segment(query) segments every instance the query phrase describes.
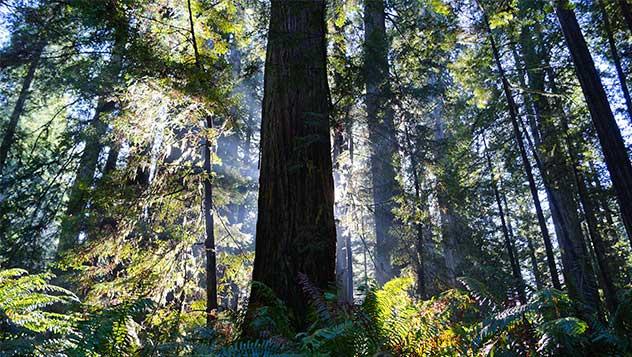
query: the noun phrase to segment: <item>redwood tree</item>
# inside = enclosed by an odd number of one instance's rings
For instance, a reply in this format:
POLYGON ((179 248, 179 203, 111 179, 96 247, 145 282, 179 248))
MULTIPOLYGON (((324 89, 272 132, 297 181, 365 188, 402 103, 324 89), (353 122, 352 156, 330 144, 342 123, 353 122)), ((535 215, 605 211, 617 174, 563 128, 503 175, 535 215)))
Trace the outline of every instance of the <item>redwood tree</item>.
POLYGON ((396 243, 390 233, 396 219, 392 211, 394 207, 394 197, 397 191, 397 186, 393 164, 393 159, 396 154, 397 142, 394 123, 394 114, 389 102, 391 91, 389 79, 389 68, 388 55, 389 45, 386 33, 385 18, 385 4, 383 0, 366 0, 364 4, 364 27, 365 61, 364 66, 366 86, 366 102, 367 120, 371 150, 370 160, 372 179, 372 188, 374 204, 374 219, 376 239, 376 281, 381 285, 395 277, 396 273, 393 269, 391 255, 396 243))
MULTIPOLYGON (((333 209, 334 201, 334 190, 330 149, 329 122, 330 107, 326 69, 325 0, 304 1, 272 1, 265 69, 261 138, 261 161, 258 204, 258 219, 256 229, 256 253, 252 280, 266 285, 285 303, 294 317, 297 328, 305 326, 308 300, 298 283, 299 274, 304 274, 315 287, 323 289, 335 282, 336 235, 333 209)), ((259 306, 267 304, 266 294, 259 288, 259 284, 253 284, 249 308, 251 315, 259 306)))
POLYGON ((570 6, 568 0, 558 0, 555 2, 557 15, 561 27, 576 70, 576 74, 579 81, 594 125, 596 129, 620 208, 622 220, 628 233, 628 237, 632 240, 632 185, 632 166, 621 133, 609 104, 607 96, 575 14, 570 6))

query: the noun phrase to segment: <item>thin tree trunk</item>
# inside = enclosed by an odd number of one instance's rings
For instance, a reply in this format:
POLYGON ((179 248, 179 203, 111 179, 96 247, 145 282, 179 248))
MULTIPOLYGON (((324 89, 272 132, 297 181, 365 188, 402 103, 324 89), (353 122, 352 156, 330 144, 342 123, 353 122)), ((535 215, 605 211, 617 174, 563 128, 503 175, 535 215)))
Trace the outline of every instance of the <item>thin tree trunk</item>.
MULTIPOLYGON (((329 94, 326 67, 325 14, 325 0, 297 1, 273 1, 271 5, 270 22, 265 68, 263 113, 261 139, 261 163, 256 246, 253 280, 266 285, 287 306, 299 329, 306 327, 309 300, 298 283, 299 274, 304 274, 315 288, 324 289, 335 282, 336 230, 334 219, 334 192, 329 124, 329 94)), ((258 307, 266 304, 266 296, 255 283, 252 289, 249 306, 250 317, 258 307)))
MULTIPOLYGON (((544 285, 538 268, 538 264, 532 240, 529 236, 525 236, 526 241, 529 254, 530 262, 532 267, 532 271, 536 285, 537 290, 543 289, 544 285)), ((509 231, 509 235, 511 238, 511 242, 515 242, 517 237, 513 230, 511 222, 511 218, 509 214, 509 208, 506 196, 503 192, 501 196, 507 215, 506 219, 507 223, 507 227, 509 231)), ((518 253, 514 243, 512 249, 516 257, 518 256, 518 253)), ((519 257, 517 260, 519 261, 519 257)), ((523 282, 524 284, 524 277, 523 282)), ((526 288, 526 282, 525 285, 526 288)))
MULTIPOLYGON (((349 203, 353 198, 354 191, 351 183, 353 178, 354 154, 353 125, 353 123, 349 118, 346 125, 346 130, 348 138, 348 148, 350 165, 347 171, 347 190, 346 194, 349 203)), ((348 301, 353 304, 354 298, 353 253, 351 239, 351 233, 346 234, 347 271, 347 275, 346 276, 347 280, 346 284, 348 297, 347 297, 348 301)), ((346 210, 349 210, 348 205, 346 210)))
POLYGON ((574 13, 570 6, 568 0, 556 0, 556 12, 575 66, 576 72, 590 112, 593 123, 596 129, 605 159, 618 200, 622 219, 628 233, 628 238, 632 241, 632 185, 628 184, 632 181, 632 168, 622 136, 608 102, 607 96, 574 13))
POLYGON ((501 222, 501 226, 509 259, 510 265, 515 282, 515 287, 518 294, 519 300, 522 304, 526 303, 526 299, 525 286, 519 263, 514 253, 514 249, 512 241, 512 238, 509 233, 508 225, 506 220, 500 193, 494 175, 494 171, 489 152, 486 147, 485 154, 491 178, 491 183, 497 205, 499 215, 501 222))
MULTIPOLYGON (((212 142, 208 137, 204 139, 203 153, 204 163, 204 207, 205 233, 206 235, 204 244, 206 256, 206 264, 205 268, 206 272, 206 324, 210 327, 215 318, 214 312, 218 309, 217 290, 216 253, 214 229, 213 204, 212 162, 212 142)), ((213 121, 211 117, 206 117, 206 129, 213 129, 213 121)))
POLYGON ((527 233, 524 238, 525 238, 530 258, 531 266, 535 281, 537 290, 541 290, 545 288, 545 285, 541 274, 538 266, 538 262, 536 254, 536 249, 531 238, 527 233))
POLYGON ((120 151, 120 142, 115 142, 110 145, 110 149, 108 155, 103 171, 103 176, 105 177, 106 176, 115 170, 117 164, 120 151))
MULTIPOLYGON (((348 277, 349 273, 348 251, 349 247, 347 243, 349 232, 343 228, 341 218, 345 217, 348 210, 345 203, 336 200, 334 210, 336 217, 336 234, 337 238, 336 247, 337 252, 336 257, 336 275, 338 288, 338 299, 341 303, 349 304, 353 301, 349 297, 349 281, 348 277)), ((342 177, 341 172, 342 168, 339 161, 340 156, 344 149, 344 126, 338 125, 334 131, 333 155, 334 175, 334 184, 337 190, 343 195, 346 191, 345 187, 349 182, 343 183, 341 179, 342 177)))
MULTIPOLYGON (((243 149, 244 155, 242 162, 242 175, 248 178, 250 169, 251 161, 250 162, 251 150, 252 130, 248 121, 246 124, 245 136, 246 135, 243 145, 243 149)), ((244 195, 244 202, 239 206, 237 219, 239 223, 245 223, 245 219, 247 211, 246 209, 249 199, 250 188, 246 188, 244 195)))
POLYGON ((597 0, 602 16, 604 28, 609 47, 615 67, 622 92, 625 100, 628 118, 632 123, 632 101, 622 65, 621 60, 613 34, 609 18, 603 0, 597 0))
POLYGON ((535 31, 540 40, 537 44, 532 40, 531 33, 528 28, 523 28, 520 38, 528 73, 530 94, 534 97, 533 103, 540 135, 535 137, 535 143, 532 142, 524 126, 523 129, 537 166, 543 178, 543 182, 550 205, 557 237, 562 256, 566 284, 571 296, 576 297, 595 310, 599 311, 599 297, 593 269, 582 230, 578 204, 575 198, 576 193, 575 188, 572 184, 573 180, 572 169, 567 156, 554 149, 563 145, 560 141, 562 135, 554 122, 554 115, 545 93, 545 76, 544 65, 547 61, 543 57, 543 50, 537 51, 536 48, 544 48, 539 31, 535 31))
POLYGON ((434 119, 434 140, 435 138, 434 152, 436 164, 443 169, 441 174, 438 178, 435 186, 437 198, 438 212, 440 220, 440 228, 448 283, 451 288, 457 288, 457 277, 460 273, 459 268, 461 261, 458 239, 460 234, 451 204, 446 182, 449 180, 449 165, 446 160, 447 152, 447 148, 445 128, 445 124, 443 120, 443 104, 441 98, 436 98, 436 105, 431 115, 434 119))
MULTIPOLYGON (((205 269, 206 275, 206 323, 207 327, 211 327, 215 318, 215 312, 218 308, 217 291, 216 251, 214 229, 213 204, 212 162, 212 143, 210 138, 208 137, 213 129, 213 119, 207 115, 205 119, 205 124, 206 134, 203 140, 204 178, 203 186, 204 190, 203 206, 205 225, 205 239, 204 243, 206 259, 205 269)), ((189 18, 191 41, 193 47, 195 59, 195 63, 198 70, 203 71, 200 60, 197 44, 192 10, 191 5, 191 1, 187 0, 187 5, 189 18)))
POLYGON ((75 180, 71 188, 68 202, 66 208, 66 216, 63 222, 57 249, 58 255, 74 247, 78 244, 78 237, 81 230, 85 228, 85 217, 82 217, 87 206, 95 175, 97 168, 99 155, 102 147, 100 139, 106 132, 106 124, 102 121, 102 117, 104 110, 108 105, 107 101, 104 97, 100 97, 93 117, 85 131, 86 136, 85 138, 84 147, 76 174, 75 180))
POLYGON ((533 174, 531 164, 529 161, 520 130, 517 115, 517 106, 514 100, 511 89, 500 60, 500 56, 487 19, 487 15, 484 13, 485 26, 491 44, 493 57, 501 80, 508 107, 510 117, 516 142, 518 146, 526 176, 528 180, 530 190, 536 211, 538 221, 544 242, 548 265, 553 285, 557 289, 561 289, 561 285, 556 267, 554 254, 550 236, 538 195, 538 191, 533 174))
MULTIPOLYGON (((425 299, 427 296, 427 276, 425 267, 424 240, 424 229, 422 221, 415 224, 416 237, 415 248, 416 246, 417 263, 416 267, 417 283, 417 294, 421 299, 425 299)), ((413 179, 413 183, 415 192, 415 204, 417 209, 421 211, 425 211, 425 207, 422 203, 421 186, 418 171, 418 166, 415 152, 414 151, 408 127, 406 125, 405 130, 405 135, 409 158, 411 162, 411 171, 413 179)))
POLYGON ((397 190, 393 160, 396 154, 396 140, 393 113, 389 103, 390 94, 388 52, 389 45, 386 34, 385 19, 385 5, 383 0, 365 0, 364 18, 365 32, 364 36, 365 48, 366 107, 371 151, 370 160, 373 186, 374 216, 376 239, 376 276, 378 284, 383 284, 397 275, 392 265, 392 252, 396 244, 394 237, 390 234, 395 222, 395 218, 393 213, 394 203, 393 199, 397 190))
POLYGON ((15 136, 20 118, 23 113, 25 104, 28 97, 30 88, 35 75, 36 70, 39 64, 44 47, 44 44, 38 44, 35 49, 20 91, 20 93, 14 107, 8 123, 7 123, 0 147, 0 177, 4 172, 4 170, 9 153, 14 143, 15 136))

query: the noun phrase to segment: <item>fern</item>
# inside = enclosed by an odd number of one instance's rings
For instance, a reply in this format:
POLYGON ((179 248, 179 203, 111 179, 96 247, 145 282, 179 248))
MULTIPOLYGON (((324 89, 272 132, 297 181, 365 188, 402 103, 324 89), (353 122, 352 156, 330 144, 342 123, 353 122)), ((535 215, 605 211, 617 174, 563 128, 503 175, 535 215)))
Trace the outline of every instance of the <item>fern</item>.
POLYGON ((332 322, 332 314, 328 305, 323 297, 323 293, 317 287, 313 285, 309 279, 306 274, 300 273, 298 275, 298 280, 301 287, 305 293, 308 297, 310 305, 313 307, 316 312, 317 316, 323 323, 327 324, 332 322))
POLYGON ((253 318, 250 322, 250 327, 252 331, 258 331, 264 339, 273 336, 278 335, 286 337, 291 337, 295 334, 292 329, 288 310, 284 303, 279 299, 269 287, 262 283, 254 281, 252 284, 257 293, 260 298, 266 305, 257 307, 253 318))
POLYGON ((218 350, 214 355, 218 357, 232 357, 236 356, 251 357, 262 357, 285 356, 289 355, 284 353, 280 345, 269 340, 259 341, 253 341, 239 342, 225 348, 218 350))
POLYGON ((585 342, 582 338, 588 329, 588 325, 583 321, 574 317, 567 317, 548 321, 537 327, 541 331, 541 336, 538 342, 538 353, 549 352, 555 354, 560 346, 564 348, 566 354, 570 354, 575 351, 578 351, 581 344, 585 342))
POLYGON ((80 354, 86 354, 126 356, 135 355, 142 349, 144 345, 139 335, 142 329, 140 322, 144 319, 144 315, 150 311, 155 305, 153 301, 149 299, 139 299, 139 300, 118 305, 111 308, 92 313, 87 320, 83 321, 80 325, 81 341, 78 341, 78 345, 74 352, 80 354))
POLYGON ((15 354, 47 354, 68 348, 73 344, 66 338, 76 333, 74 328, 76 321, 75 315, 58 313, 46 310, 56 304, 66 305, 80 301, 71 291, 48 283, 55 276, 50 273, 31 275, 25 270, 21 269, 0 270, 0 353, 15 354))
POLYGON ((496 296, 481 282, 473 278, 469 277, 461 277, 457 280, 462 283, 479 304, 482 309, 489 312, 494 312, 498 310, 502 304, 500 298, 496 296))

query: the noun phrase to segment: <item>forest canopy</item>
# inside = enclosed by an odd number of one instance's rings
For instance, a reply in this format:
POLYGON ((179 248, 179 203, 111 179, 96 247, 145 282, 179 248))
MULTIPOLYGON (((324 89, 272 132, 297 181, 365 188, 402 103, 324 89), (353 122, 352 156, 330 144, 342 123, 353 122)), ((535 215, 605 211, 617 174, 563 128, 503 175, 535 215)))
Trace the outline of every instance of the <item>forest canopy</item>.
POLYGON ((632 81, 632 2, 623 0, 0 0, 0 356, 632 356, 632 81))

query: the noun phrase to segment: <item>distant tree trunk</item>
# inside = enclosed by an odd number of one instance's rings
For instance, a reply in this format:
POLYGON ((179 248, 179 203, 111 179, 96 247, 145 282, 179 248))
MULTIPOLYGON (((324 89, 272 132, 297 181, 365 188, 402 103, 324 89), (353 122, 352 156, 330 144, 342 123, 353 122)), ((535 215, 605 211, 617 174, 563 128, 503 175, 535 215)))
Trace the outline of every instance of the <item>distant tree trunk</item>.
MULTIPOLYGON (((225 175, 227 176, 234 175, 230 172, 236 171, 241 164, 238 157, 240 134, 234 129, 217 137, 216 153, 221 159, 222 165, 217 168, 218 176, 225 175)), ((230 46, 229 62, 231 66, 233 79, 237 84, 233 90, 233 94, 240 94, 242 90, 240 82, 241 68, 241 52, 238 47, 237 43, 233 41, 230 46)), ((239 218, 240 209, 244 205, 239 203, 241 198, 237 200, 231 200, 221 209, 230 224, 235 224, 240 223, 239 218)), ((226 119, 233 122, 232 127, 234 128, 238 126, 237 119, 239 116, 239 106, 232 106, 230 109, 231 116, 226 119)), ((239 185, 233 194, 241 195, 243 190, 242 184, 239 185)), ((242 11, 238 10, 239 14, 242 11)))
POLYGON ((544 48, 544 44, 540 37, 537 44, 532 40, 531 33, 535 32, 538 37, 540 32, 523 28, 523 32, 520 36, 529 80, 529 91, 533 97, 534 108, 540 133, 533 144, 524 127, 525 137, 530 145, 536 164, 542 175, 543 182, 550 205, 558 242, 561 252, 566 284, 571 296, 576 297, 597 312, 599 308, 599 297, 593 269, 582 230, 578 204, 575 198, 576 188, 573 184, 572 168, 565 152, 556 148, 563 147, 563 133, 554 125, 555 117, 545 92, 545 63, 549 63, 543 57, 543 50, 537 51, 537 48, 544 48))
POLYGON ((120 141, 114 141, 110 146, 107 159, 103 171, 103 176, 106 176, 115 170, 117 165, 118 159, 120 153, 121 143, 120 141))
MULTIPOLYGON (((613 281, 616 269, 608 257, 607 250, 607 245, 599 229, 596 211, 592 200, 589 195, 586 185, 584 176, 579 167, 580 163, 579 150, 570 137, 568 118, 560 100, 553 105, 558 109, 560 120, 562 127, 562 132, 570 160, 573 175, 572 176, 578 192, 579 199, 584 215, 588 229, 588 233, 593 246, 598 269, 597 268, 599 282, 604 292, 607 309, 611 312, 615 311, 617 302, 616 291, 613 281)), ((551 87, 554 93, 558 92, 556 84, 555 76, 551 68, 548 75, 551 87)))
MULTIPOLYGON (((338 124, 334 130, 333 156, 334 174, 334 184, 340 195, 340 201, 336 200, 334 210, 336 217, 336 234, 337 240, 336 269, 336 273, 338 289, 338 300, 342 303, 348 304, 352 303, 353 287, 349 285, 349 274, 350 274, 348 258, 350 248, 348 242, 350 239, 348 230, 343 227, 342 220, 348 212, 348 207, 341 195, 346 195, 348 181, 343 183, 341 172, 343 169, 340 164, 339 160, 344 148, 344 125, 338 124)), ((348 133, 349 140, 351 140, 351 133, 348 133)))
MULTIPOLYGON (((422 221, 415 224, 415 231, 416 235, 415 246, 417 262, 416 266, 417 284, 417 294, 419 298, 424 299, 426 298, 428 293, 427 282, 427 275, 425 265, 425 254, 424 250, 425 240, 425 234, 422 221)), ((410 165, 410 170, 412 174, 415 193, 415 205, 417 210, 421 211, 425 211, 425 207, 422 203, 421 184, 418 171, 418 167, 416 153, 411 139, 408 127, 406 125, 405 130, 405 136, 407 148, 407 154, 411 162, 410 165)))
POLYGON ((374 218, 376 238, 376 276, 378 284, 382 285, 397 275, 392 265, 392 253, 396 243, 390 231, 394 227, 395 219, 393 212, 394 204, 393 199, 397 191, 393 161, 396 154, 396 147, 397 141, 394 124, 393 111, 389 103, 391 94, 389 82, 388 43, 385 24, 385 5, 383 0, 365 0, 364 19, 365 32, 364 36, 365 46, 365 56, 366 104, 367 118, 371 148, 370 160, 372 177, 374 208, 374 218))
MULTIPOLYGON (((591 199, 590 199, 584 178, 575 165, 574 176, 575 181, 578 188, 580 201, 584 212, 589 234, 594 250, 596 260, 598 267, 598 275, 599 281, 604 293, 607 309, 612 313, 616 312, 617 304, 616 290, 613 279, 616 273, 612 263, 608 257, 607 250, 607 245, 598 227, 598 222, 596 214, 596 210, 591 199)), ((569 148, 572 145, 570 141, 566 144, 569 148)))
POLYGON ((621 133, 608 102, 607 96, 574 13, 570 6, 568 0, 556 0, 556 12, 576 69, 576 73, 580 83, 595 127, 601 144, 605 159, 618 200, 624 225, 632 243, 632 184, 632 168, 621 133))
POLYGON ((543 238, 548 265, 553 285, 557 289, 562 289, 557 270, 550 236, 538 195, 538 191, 533 174, 531 164, 529 161, 519 126, 517 114, 517 106, 514 100, 510 85, 507 79, 500 59, 500 55, 491 31, 486 14, 484 14, 485 28, 491 44, 492 54, 501 80, 504 93, 507 101, 509 113, 514 133, 515 138, 521 157, 522 162, 528 181, 530 190, 536 211, 538 221, 543 238))
MULTIPOLYGON (((207 326, 211 326, 215 318, 214 311, 218 309, 217 292, 216 252, 214 229, 213 204, 212 162, 212 143, 209 138, 205 138, 203 147, 204 169, 204 196, 203 203, 205 226, 205 242, 204 242, 206 257, 206 267, 205 265, 206 275, 207 298, 206 305, 206 322, 207 326)), ((210 117, 206 117, 206 129, 213 129, 213 119, 210 117)))
POLYGON ((18 98, 15 104, 11 115, 9 121, 4 129, 4 133, 0 147, 0 176, 3 175, 7 159, 12 146, 14 143, 15 136, 20 118, 23 113, 25 105, 33 79, 34 79, 36 70, 39 64, 44 47, 44 44, 38 44, 34 51, 33 56, 29 65, 26 76, 24 78, 18 98))
POLYGON ((107 127, 102 118, 109 104, 103 95, 100 97, 93 117, 88 126, 84 130, 85 136, 84 147, 76 174, 74 182, 70 190, 69 199, 66 208, 66 216, 62 224, 57 251, 60 254, 74 247, 78 244, 78 235, 85 226, 85 222, 86 217, 82 217, 87 206, 94 181, 94 177, 97 169, 99 156, 102 146, 100 140, 105 134, 107 127))
POLYGON ((598 170, 594 165, 594 161, 588 160, 589 170, 588 174, 584 175, 586 184, 588 189, 596 193, 597 197, 594 198, 595 202, 595 206, 600 213, 602 223, 604 223, 607 229, 609 235, 613 236, 613 240, 617 240, 617 234, 613 217, 614 212, 612 210, 608 198, 610 194, 609 190, 602 185, 598 170))
MULTIPOLYGON (((298 275, 303 272, 315 287, 323 289, 335 282, 336 235, 334 217, 334 192, 329 124, 329 101, 326 64, 325 17, 325 0, 297 1, 272 1, 266 59, 261 144, 261 163, 257 229, 253 280, 265 284, 284 302, 294 317, 297 328, 306 328, 308 299, 297 282, 298 275)), ((267 304, 265 295, 253 284, 249 306, 251 317, 257 307, 267 304)))
POLYGON ((431 115, 434 120, 434 138, 435 140, 434 153, 436 165, 440 167, 442 171, 437 179, 436 188, 438 211, 440 222, 440 228, 448 283, 451 288, 457 288, 457 277, 460 273, 459 268, 461 261, 458 238, 460 233, 457 226, 457 221, 453 211, 448 190, 449 170, 447 159, 447 141, 443 116, 443 103, 441 98, 434 98, 437 100, 435 108, 431 115))
POLYGON ((498 186, 494 175, 494 171, 489 152, 486 147, 485 154, 491 178, 491 183, 497 205, 499 217, 501 221, 501 225, 511 269, 515 282, 514 282, 516 290, 518 294, 519 300, 522 304, 526 303, 525 283, 520 269, 520 265, 515 253, 514 246, 509 231, 498 186))
MULTIPOLYGON (((536 284, 536 289, 539 290, 544 288, 544 284, 542 282, 542 278, 539 271, 538 266, 537 260, 535 254, 535 249, 532 241, 529 236, 524 236, 527 243, 528 252, 532 268, 532 272, 534 276, 534 280, 536 284)), ((506 214, 507 227, 511 238, 512 243, 516 241, 517 237, 512 227, 510 214, 509 207, 505 193, 501 193, 502 202, 503 202, 506 214)), ((519 263, 518 252, 514 243, 512 249, 519 263)), ((526 285, 523 277, 523 283, 526 285)))
MULTIPOLYGON (((245 138, 242 149, 244 154, 242 162, 242 175, 248 178, 251 167, 250 155, 251 157, 251 150, 252 130, 250 126, 251 124, 248 122, 245 129, 245 138)), ((249 199, 250 188, 246 187, 244 191, 244 202, 239 206, 237 220, 241 223, 245 223, 245 219, 247 212, 247 206, 249 199)))
MULTIPOLYGON (((346 125, 346 130, 348 138, 349 166, 347 170, 346 179, 347 183, 346 192, 348 202, 352 202, 354 192, 353 187, 351 184, 353 177, 354 155, 353 122, 348 118, 346 125)), ((350 303, 354 303, 354 286, 353 263, 353 253, 351 239, 351 233, 345 234, 345 247, 347 256, 346 259, 347 264, 346 271, 347 271, 346 278, 347 299, 350 303)), ((347 210, 350 210, 347 205, 347 210)))
POLYGON ((623 69, 620 56, 617 48, 609 18, 603 0, 597 0, 602 15, 604 31, 605 31, 609 47, 615 67, 622 92, 625 100, 628 118, 632 123, 632 100, 630 96, 630 92, 626 80, 625 73, 623 69))
MULTIPOLYGON (((536 253, 536 246, 535 246, 532 238, 529 234, 529 232, 525 232, 524 238, 527 244, 528 252, 531 265, 532 271, 536 285, 537 290, 543 290, 546 286, 539 267, 539 264, 536 253)), ((519 208, 523 214, 530 211, 527 207, 521 206, 519 208)), ((506 199, 503 194, 504 202, 506 199)), ((505 201, 505 206, 508 206, 505 201)))
MULTIPOLYGON (((203 167, 205 175, 203 185, 204 190, 203 205, 203 209, 205 224, 205 239, 204 243, 206 259, 205 265, 206 281, 206 323, 207 327, 211 327, 215 319, 214 312, 218 309, 217 290, 217 278, 216 255, 214 228, 213 205, 212 161, 212 143, 210 138, 208 137, 213 129, 213 118, 207 115, 205 119, 205 136, 203 140, 203 145, 202 154, 204 162, 203 167)), ((194 53, 196 67, 199 71, 203 71, 198 50, 194 22, 194 17, 192 12, 191 1, 187 0, 187 4, 190 29, 191 41, 194 53)))

